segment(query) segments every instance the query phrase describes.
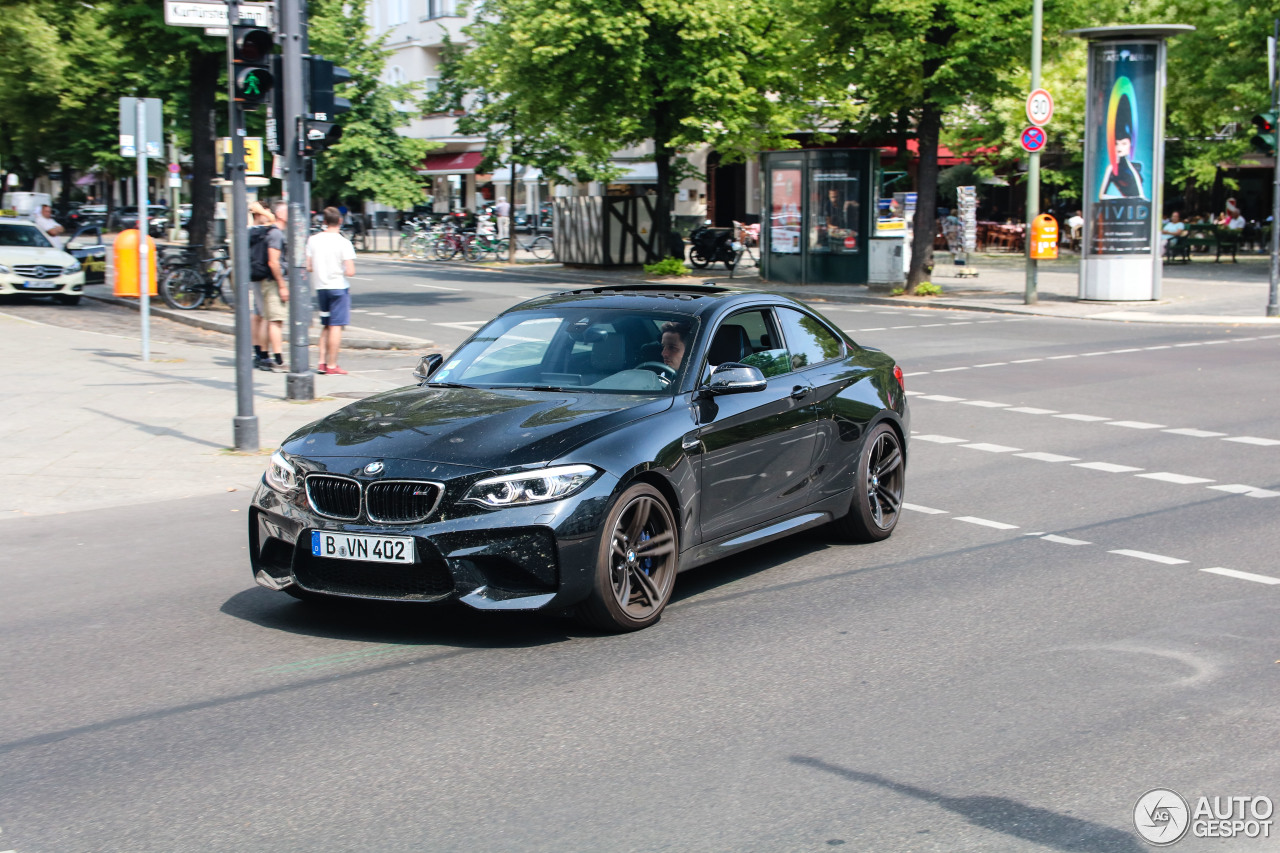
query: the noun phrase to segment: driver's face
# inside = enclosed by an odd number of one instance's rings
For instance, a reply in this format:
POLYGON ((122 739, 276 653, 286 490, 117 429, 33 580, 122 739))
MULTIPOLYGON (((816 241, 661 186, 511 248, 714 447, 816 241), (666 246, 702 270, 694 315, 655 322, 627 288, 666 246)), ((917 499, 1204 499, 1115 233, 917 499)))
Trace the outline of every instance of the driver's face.
POLYGON ((669 331, 662 334, 662 360, 666 365, 674 370, 680 368, 685 350, 685 345, 679 334, 673 331, 669 331))

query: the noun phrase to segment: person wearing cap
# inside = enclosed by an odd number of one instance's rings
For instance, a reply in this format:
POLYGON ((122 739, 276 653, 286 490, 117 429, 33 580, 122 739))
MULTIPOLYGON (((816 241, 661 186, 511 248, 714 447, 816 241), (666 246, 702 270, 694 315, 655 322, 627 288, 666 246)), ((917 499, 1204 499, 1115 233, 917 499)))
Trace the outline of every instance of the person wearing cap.
POLYGON ((1100 195, 1101 199, 1128 198, 1146 199, 1140 164, 1132 161, 1135 134, 1132 101, 1127 93, 1122 93, 1116 103, 1114 125, 1114 139, 1106 177, 1100 195))

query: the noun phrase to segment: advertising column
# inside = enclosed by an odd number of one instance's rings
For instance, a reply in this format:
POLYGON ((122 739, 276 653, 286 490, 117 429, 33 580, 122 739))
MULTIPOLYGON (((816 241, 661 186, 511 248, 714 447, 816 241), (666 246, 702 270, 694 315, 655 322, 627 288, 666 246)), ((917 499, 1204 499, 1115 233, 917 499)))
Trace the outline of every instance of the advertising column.
POLYGON ((1194 29, 1184 24, 1093 28, 1073 32, 1090 40, 1085 128, 1084 213, 1084 243, 1081 257, 1079 299, 1102 301, 1139 301, 1160 299, 1161 256, 1159 250, 1164 142, 1165 37, 1194 29))

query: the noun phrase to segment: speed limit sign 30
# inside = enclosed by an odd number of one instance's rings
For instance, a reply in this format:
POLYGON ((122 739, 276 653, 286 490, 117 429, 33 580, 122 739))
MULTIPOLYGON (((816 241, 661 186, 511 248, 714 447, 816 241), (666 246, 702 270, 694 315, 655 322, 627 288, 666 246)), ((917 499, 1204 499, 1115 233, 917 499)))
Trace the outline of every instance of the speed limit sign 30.
POLYGON ((1030 93, 1026 102, 1026 113, 1029 120, 1033 125, 1040 126, 1046 125, 1052 117, 1054 105, 1053 100, 1049 92, 1043 88, 1039 88, 1030 93))

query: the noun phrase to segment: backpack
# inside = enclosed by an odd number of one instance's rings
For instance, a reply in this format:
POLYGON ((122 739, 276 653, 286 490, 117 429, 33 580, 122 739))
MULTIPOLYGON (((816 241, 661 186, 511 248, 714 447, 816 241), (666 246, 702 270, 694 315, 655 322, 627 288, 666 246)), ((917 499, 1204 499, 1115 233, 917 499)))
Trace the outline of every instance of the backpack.
POLYGON ((249 232, 250 281, 261 281, 273 278, 269 265, 268 248, 268 235, 275 226, 271 225, 253 226, 249 232))

